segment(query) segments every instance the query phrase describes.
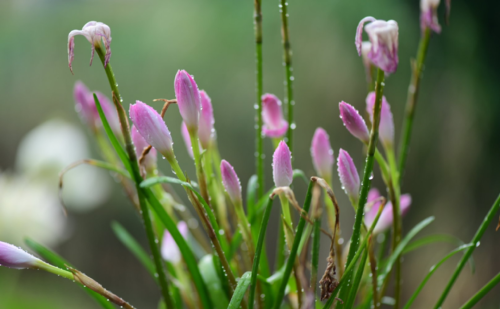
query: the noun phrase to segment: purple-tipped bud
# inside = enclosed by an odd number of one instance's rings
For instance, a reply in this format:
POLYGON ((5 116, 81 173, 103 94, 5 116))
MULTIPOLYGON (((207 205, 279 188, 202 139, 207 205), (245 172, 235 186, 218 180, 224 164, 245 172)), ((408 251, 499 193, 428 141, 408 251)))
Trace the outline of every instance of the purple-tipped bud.
POLYGON ((371 48, 368 53, 368 57, 372 62, 375 65, 387 73, 392 73, 396 71, 398 64, 398 24, 393 20, 386 21, 382 20, 377 20, 372 17, 364 17, 358 25, 356 33, 355 42, 358 53, 361 57, 362 49, 362 35, 363 27, 366 22, 370 22, 364 29, 368 35, 371 43, 371 48))
POLYGON ((220 168, 221 169, 222 183, 232 202, 235 204, 241 203, 242 199, 241 189, 241 185, 238 177, 234 169, 226 160, 222 160, 220 168))
MULTIPOLYGON (((132 126, 131 131, 132 140, 135 147, 136 155, 138 160, 140 159, 145 148, 149 147, 149 143, 144 139, 135 126, 132 126)), ((157 166, 157 153, 155 148, 153 147, 145 157, 143 161, 143 165, 146 171, 150 172, 155 170, 157 166)))
POLYGON ((188 74, 185 70, 179 70, 176 75, 174 84, 175 92, 180 113, 189 130, 195 132, 198 130, 199 116, 200 118, 201 102, 200 93, 197 85, 192 76, 188 74))
POLYGON ((364 120, 360 115, 358 111, 352 106, 343 101, 339 103, 340 116, 345 126, 351 134, 360 140, 365 143, 369 143, 369 133, 368 129, 364 120))
POLYGON ((0 266, 3 266, 16 269, 21 269, 30 268, 38 266, 38 263, 41 263, 42 261, 28 253, 22 249, 13 245, 0 241, 0 266))
MULTIPOLYGON (((382 99, 381 113, 380 118, 379 133, 379 137, 384 146, 389 147, 393 146, 394 136, 394 125, 393 116, 389 105, 384 95, 382 99)), ((376 96, 376 92, 370 92, 366 99, 367 109, 366 109, 370 116, 370 120, 373 124, 373 113, 375 102, 376 96)))
POLYGON ((171 135, 167 127, 160 114, 150 106, 140 101, 136 101, 136 105, 131 103, 129 113, 133 123, 138 131, 150 146, 151 145, 164 156, 168 159, 174 157, 172 144, 173 146, 171 135))
MULTIPOLYGON (((367 203, 367 207, 371 207, 366 212, 364 219, 365 223, 368 228, 372 225, 375 219, 379 209, 381 202, 376 200, 380 197, 379 193, 377 189, 371 189, 368 198, 367 203)), ((373 231, 373 235, 384 231, 391 227, 393 223, 393 216, 392 203, 388 202, 382 211, 378 222, 373 231)), ((400 207, 402 216, 406 215, 409 210, 411 203, 411 196, 408 194, 403 194, 400 198, 400 207)))
POLYGON ((288 123, 283 117, 281 106, 281 102, 275 95, 269 94, 264 94, 262 97, 262 111, 263 125, 262 130, 265 136, 272 138, 279 138, 283 136, 288 129, 288 123))
POLYGON ((339 177, 343 188, 346 193, 353 203, 357 203, 359 196, 360 183, 360 179, 356 168, 350 155, 344 150, 340 149, 337 161, 338 171, 339 177))
MULTIPOLYGON (((175 241, 170 233, 166 229, 162 241, 161 252, 163 259, 172 263, 176 264, 180 261, 182 256, 178 247, 175 241)), ((177 225, 178 230, 185 239, 188 237, 188 226, 184 221, 180 221, 177 225)))
POLYGON ((293 180, 293 171, 291 161, 291 153, 287 144, 283 141, 281 141, 275 151, 273 157, 273 176, 274 182, 276 187, 285 187, 290 186, 293 180))
POLYGON ((100 47, 101 41, 102 40, 104 44, 106 50, 105 61, 104 66, 106 67, 110 60, 111 54, 110 43, 111 45, 111 32, 110 28, 106 24, 99 22, 91 21, 83 26, 82 30, 74 30, 69 33, 68 38, 68 64, 72 73, 72 62, 74 58, 74 37, 77 35, 82 35, 92 44, 90 66, 92 63, 96 47, 100 47))
POLYGON ((200 90, 201 104, 201 112, 199 121, 198 134, 201 146, 205 149, 208 149, 211 143, 214 133, 214 118, 212 105, 211 100, 204 90, 200 90))
POLYGON ((330 144, 329 137, 325 130, 321 128, 317 128, 315 132, 312 140, 311 153, 313 159, 313 163, 316 171, 320 177, 325 178, 331 178, 331 173, 334 162, 335 162, 333 149, 332 149, 330 144))
POLYGON ((422 32, 424 32, 426 28, 430 28, 432 30, 437 33, 441 33, 441 27, 438 20, 437 14, 437 10, 441 0, 421 0, 420 3, 421 14, 420 17, 420 23, 422 32))
POLYGON ((191 141, 189 132, 185 122, 182 122, 181 127, 181 134, 184 140, 189 156, 193 159, 194 159, 193 151, 191 141))

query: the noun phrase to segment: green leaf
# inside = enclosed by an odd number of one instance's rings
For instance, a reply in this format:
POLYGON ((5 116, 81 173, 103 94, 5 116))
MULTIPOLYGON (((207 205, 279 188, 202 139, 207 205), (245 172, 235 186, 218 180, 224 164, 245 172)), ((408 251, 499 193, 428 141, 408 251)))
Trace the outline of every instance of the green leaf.
POLYGON ((137 241, 130 235, 122 225, 117 222, 113 221, 112 224, 112 228, 115 234, 125 247, 135 256, 151 275, 155 281, 159 281, 158 280, 155 275, 156 272, 154 264, 150 257, 137 241))
POLYGON ((398 257, 403 251, 413 237, 434 220, 434 217, 429 217, 418 224, 410 231, 398 245, 392 253, 389 258, 381 274, 378 278, 378 284, 380 287, 383 283, 386 277, 389 273, 398 257))
MULTIPOLYGON (((40 244, 29 238, 25 238, 25 242, 30 248, 44 259, 50 263, 62 269, 66 269, 65 265, 72 266, 71 264, 61 257, 56 253, 40 244)), ((100 304, 102 308, 109 309, 115 309, 114 305, 109 302, 105 297, 91 290, 80 285, 85 292, 87 292, 96 302, 100 304)))
POLYGON ((500 282, 500 273, 499 273, 471 298, 467 303, 463 305, 460 309, 469 309, 471 308, 479 301, 494 287, 500 282))
POLYGON ((362 256, 357 270, 353 280, 353 284, 346 302, 346 308, 352 308, 354 304, 360 283, 364 272, 367 259, 368 255, 368 248, 365 248, 364 252, 362 256))
POLYGON ((198 265, 202 276, 207 286, 209 292, 212 297, 214 309, 217 308, 224 309, 228 307, 229 301, 227 296, 223 289, 222 284, 220 280, 216 270, 214 266, 213 256, 209 254, 203 257, 200 261, 198 265))
POLYGON ((473 245, 469 244, 471 245, 464 245, 452 251, 448 254, 442 259, 434 266, 432 266, 429 272, 412 296, 408 301, 404 308, 405 309, 409 309, 412 304, 430 278, 440 266, 455 254, 468 248, 473 245))
POLYGON ((246 203, 249 216, 251 216, 251 215, 254 210, 255 203, 257 195, 258 183, 258 179, 257 175, 252 175, 249 180, 248 182, 246 194, 246 203))
POLYGON ((251 279, 251 272, 245 272, 238 282, 237 286, 234 292, 228 307, 226 308, 231 309, 238 309, 243 298, 250 283, 251 279))
POLYGON ((298 169, 294 169, 296 170, 293 170, 293 179, 300 177, 305 183, 307 185, 309 184, 309 180, 303 171, 298 169))

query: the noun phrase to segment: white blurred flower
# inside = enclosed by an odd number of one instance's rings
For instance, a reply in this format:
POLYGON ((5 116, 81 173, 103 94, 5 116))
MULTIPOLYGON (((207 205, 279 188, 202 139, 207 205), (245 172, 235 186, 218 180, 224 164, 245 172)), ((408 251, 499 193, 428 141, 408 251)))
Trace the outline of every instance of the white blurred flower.
MULTIPOLYGON (((21 142, 17 153, 16 164, 18 171, 31 178, 45 185, 57 196, 59 173, 67 166, 79 160, 91 158, 85 134, 77 127, 59 119, 52 119, 35 128, 26 135, 21 142)), ((102 204, 110 192, 109 176, 102 170, 89 166, 80 166, 65 174, 64 178, 63 197, 65 204, 69 209, 82 212, 90 210, 102 204)))
POLYGON ((24 241, 24 237, 31 237, 45 245, 51 246, 56 244, 65 238, 65 226, 66 220, 59 202, 57 196, 44 185, 40 183, 32 181, 25 177, 0 173, 0 240, 17 245, 21 245, 24 241))

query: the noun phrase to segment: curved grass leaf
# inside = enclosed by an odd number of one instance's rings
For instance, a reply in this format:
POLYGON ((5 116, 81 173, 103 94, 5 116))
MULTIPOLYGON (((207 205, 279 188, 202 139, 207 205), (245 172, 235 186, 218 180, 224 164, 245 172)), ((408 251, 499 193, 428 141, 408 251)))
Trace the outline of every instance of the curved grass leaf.
POLYGON ((202 276, 212 297, 214 309, 224 309, 228 307, 229 302, 228 297, 225 292, 218 274, 214 264, 214 259, 212 255, 208 254, 202 258, 199 262, 198 266, 200 270, 202 276))
POLYGON ((499 273, 471 298, 467 303, 463 305, 460 309, 469 309, 471 308, 479 301, 494 287, 500 282, 500 273, 499 273))
POLYGON ((409 309, 412 304, 430 278, 439 267, 450 258, 457 253, 464 250, 468 248, 473 245, 464 245, 452 251, 448 254, 435 265, 431 267, 430 271, 416 290, 403 309, 409 309))
MULTIPOLYGON (((42 245, 29 238, 25 238, 25 244, 44 259, 53 265, 58 267, 62 269, 66 269, 66 265, 71 266, 71 264, 61 257, 56 253, 42 245)), ((108 301, 105 297, 91 290, 80 285, 85 292, 87 292, 96 302, 100 304, 102 308, 109 309, 115 309, 114 305, 108 301)))
POLYGON ((308 185, 310 180, 307 177, 303 171, 299 169, 295 169, 294 171, 293 169, 293 179, 299 177, 303 180, 306 185, 308 185))
POLYGON ((249 285, 251 280, 251 272, 247 272, 242 275, 242 276, 238 282, 237 286, 234 292, 228 307, 226 308, 231 309, 238 309, 249 285))

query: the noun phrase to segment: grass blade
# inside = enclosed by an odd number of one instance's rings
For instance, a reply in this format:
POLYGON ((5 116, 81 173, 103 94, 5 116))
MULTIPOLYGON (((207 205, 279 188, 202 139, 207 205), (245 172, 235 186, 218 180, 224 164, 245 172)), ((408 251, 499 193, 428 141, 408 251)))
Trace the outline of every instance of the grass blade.
POLYGON ((243 275, 240 279, 234 292, 228 307, 228 309, 238 309, 249 285, 251 280, 251 272, 247 272, 243 274, 243 275))
MULTIPOLYGON (((55 266, 56 266, 62 269, 66 269, 65 265, 72 266, 71 264, 61 257, 56 253, 42 245, 27 237, 25 240, 26 245, 48 262, 55 266)), ((115 309, 114 305, 108 301, 105 297, 87 288, 81 286, 83 290, 89 294, 96 302, 100 304, 102 308, 109 309, 115 309)))
POLYGON ((471 298, 467 303, 463 305, 460 309, 467 309, 471 308, 480 300, 496 285, 500 282, 500 273, 499 273, 471 298))

